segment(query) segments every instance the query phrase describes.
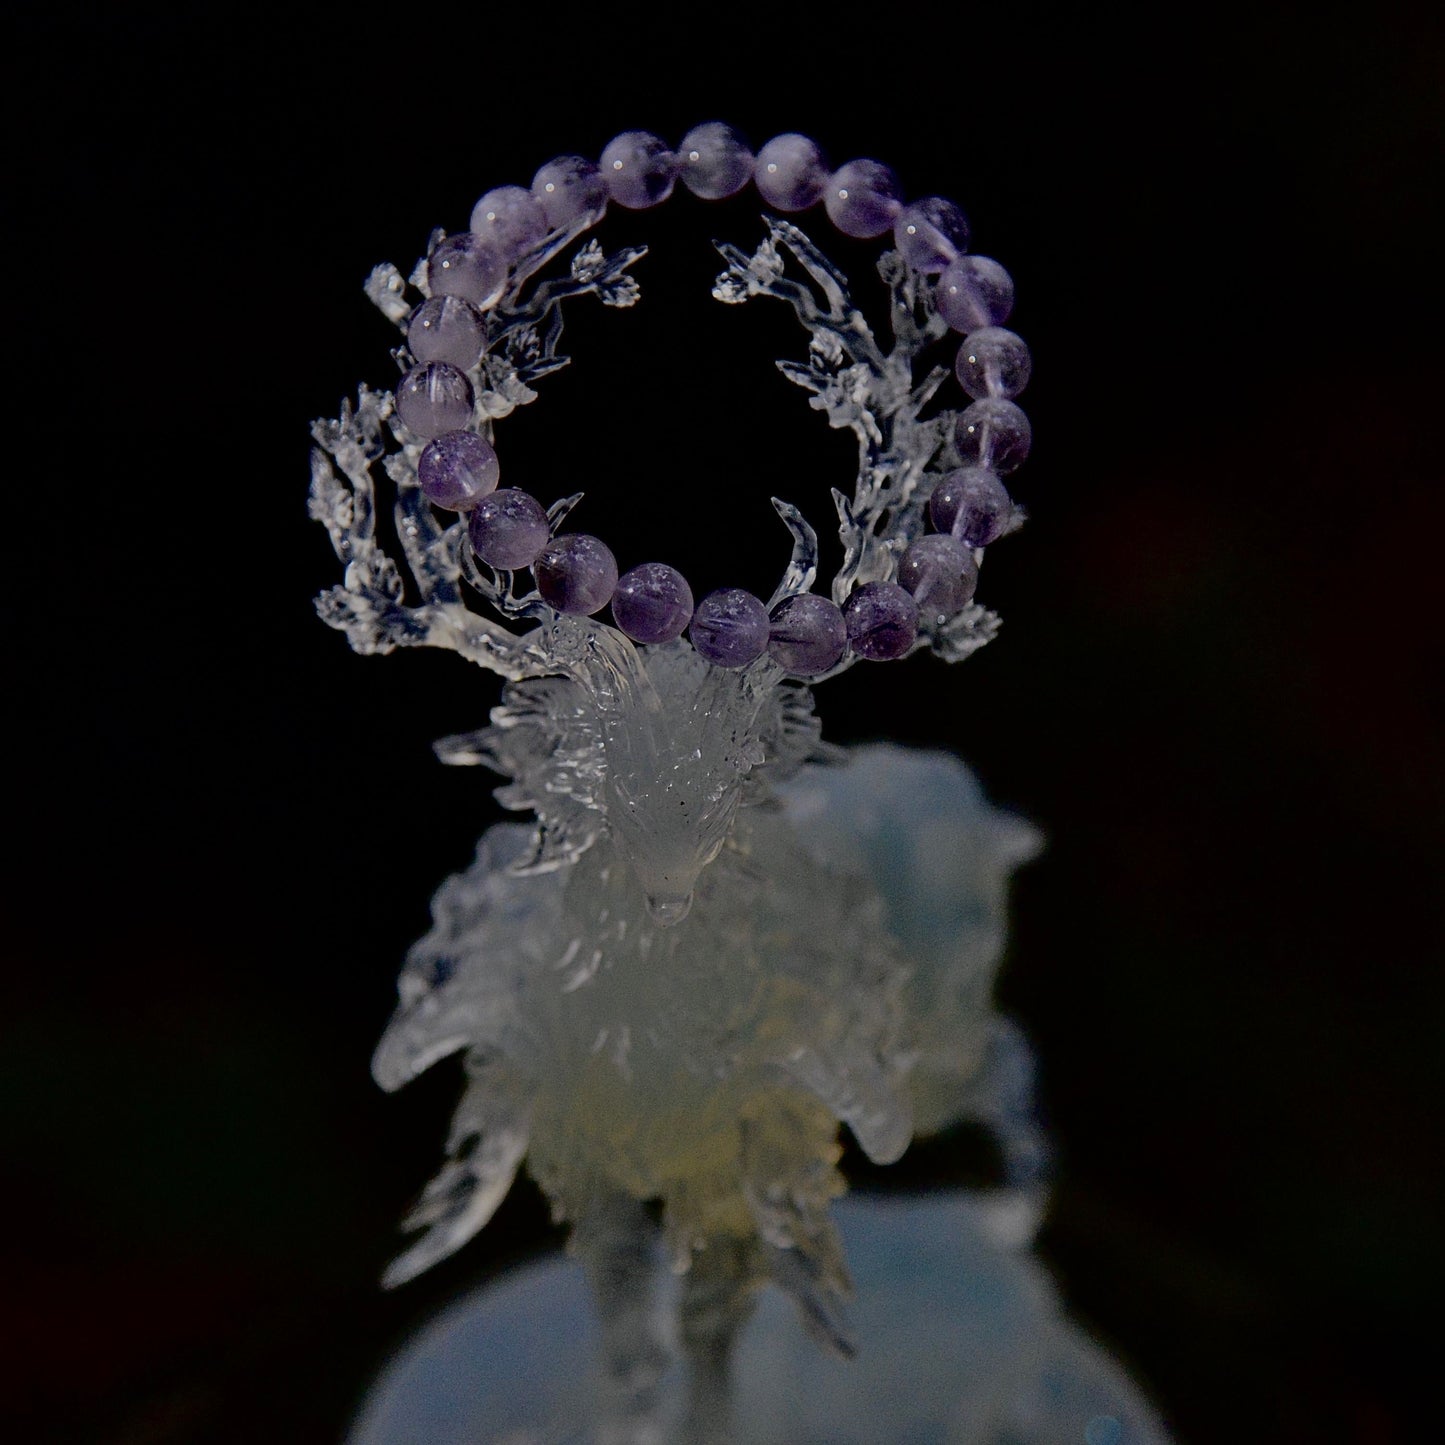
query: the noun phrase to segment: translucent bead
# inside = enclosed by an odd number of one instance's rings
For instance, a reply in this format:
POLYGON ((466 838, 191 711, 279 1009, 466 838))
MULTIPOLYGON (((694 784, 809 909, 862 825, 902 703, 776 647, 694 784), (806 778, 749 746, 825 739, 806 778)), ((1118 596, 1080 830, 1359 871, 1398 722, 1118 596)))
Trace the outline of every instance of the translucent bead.
POLYGON ((992 396, 1011 400, 1025 389, 1031 374, 1031 358, 1027 346, 1017 334, 1000 327, 986 327, 967 335, 957 354, 955 370, 962 389, 973 398, 992 396))
POLYGON ((484 324, 480 315, 472 305, 458 296, 443 295, 430 298, 414 311, 408 322, 407 341, 412 354, 420 362, 445 361, 465 371, 477 364, 485 345, 484 324))
POLYGON ((1031 444, 1031 427, 1023 411, 1012 402, 998 398, 987 398, 975 402, 960 415, 955 425, 955 438, 960 457, 965 464, 988 468, 1000 474, 1008 474, 1017 468, 1028 456, 1031 444))
POLYGON ((468 232, 446 238, 433 251, 428 262, 428 281, 431 295, 458 295, 483 311, 498 299, 506 278, 506 262, 498 252, 474 234, 468 232))
POLYGON ((940 623, 959 612, 973 597, 977 582, 977 569, 970 551, 952 535, 936 534, 919 538, 905 552, 899 567, 899 582, 914 598, 921 618, 940 623))
POLYGON ((596 164, 580 156, 559 156, 540 168, 533 179, 531 191, 542 207, 548 225, 552 230, 564 227, 583 217, 600 217, 606 209, 607 187, 596 164))
POLYGON ((413 369, 402 378, 395 393, 395 410, 399 419, 417 437, 428 438, 466 427, 471 420, 473 408, 473 391, 466 374, 446 362, 431 362, 413 369))
POLYGON ((739 133, 725 123, 713 122, 695 127, 684 137, 676 153, 679 175, 690 191, 703 199, 719 199, 731 196, 743 189, 752 177, 754 162, 753 154, 739 133))
POLYGON ((836 171, 828 181, 825 196, 826 210, 835 227, 845 235, 867 240, 882 235, 891 229, 902 208, 902 190, 895 173, 888 167, 877 161, 862 159, 848 162, 836 171))
POLYGON ((961 257, 949 265, 940 276, 935 293, 938 311, 952 329, 967 334, 982 328, 1000 325, 1010 315, 1014 300, 1014 284, 1008 272, 996 261, 987 257, 974 255, 961 257))
POLYGON ((618 572, 614 554, 601 540, 588 534, 567 534, 552 539, 537 556, 531 567, 542 599, 559 612, 580 615, 591 615, 601 610, 613 596, 618 580, 618 572))
POLYGON ((828 172, 822 152, 814 141, 798 133, 784 133, 767 142, 758 153, 754 167, 754 176, 759 193, 768 205, 783 212, 797 212, 810 208, 822 198, 828 179, 828 172))
POLYGON ((434 439, 423 449, 418 464, 418 476, 423 492, 431 502, 442 508, 459 511, 471 509, 496 489, 499 476, 499 462, 495 450, 485 439, 470 431, 458 430, 444 433, 434 439))
POLYGON ((660 137, 644 131, 631 131, 620 134, 609 143, 602 154, 600 167, 610 198, 627 209, 644 209, 665 201, 673 190, 676 172, 675 158, 660 137))
POLYGON ((846 601, 843 612, 849 642, 857 655, 868 660, 891 660, 902 656, 913 646, 918 630, 918 607, 912 595, 895 582, 877 581, 862 585, 846 601))
POLYGON ((941 272, 966 249, 969 235, 968 225, 964 214, 956 204, 941 197, 928 197, 904 206, 894 224, 894 243, 908 266, 925 275, 935 275, 941 272))
POLYGON ((519 186, 503 186, 489 191, 478 200, 471 214, 470 229, 511 262, 540 244, 548 229, 546 215, 540 203, 529 190, 519 186))
POLYGON ((994 473, 981 467, 969 467, 951 471, 936 487, 930 499, 930 518, 939 532, 948 534, 969 547, 985 547, 1004 533, 1012 516, 1013 506, 1008 492, 994 473))
POLYGON ((742 589, 718 589, 704 598, 697 608, 691 623, 690 638, 695 651, 710 663, 723 668, 739 668, 747 666, 763 654, 769 644, 770 620, 764 604, 752 594, 742 589))
POLYGON ((612 596, 612 613, 617 626, 634 641, 647 644, 668 642, 680 637, 687 627, 693 615, 694 599, 687 582, 677 570, 665 564, 650 563, 636 567, 621 577, 612 596))
POLYGON ((830 599, 814 594, 800 594, 785 599, 771 613, 768 649, 773 658, 787 671, 802 676, 813 676, 827 671, 841 659, 848 640, 847 628, 841 611, 830 599))
POLYGON ((481 561, 494 568, 513 569, 531 566, 550 539, 550 528, 546 512, 538 501, 525 491, 502 488, 485 497, 471 513, 468 532, 474 554, 481 561))

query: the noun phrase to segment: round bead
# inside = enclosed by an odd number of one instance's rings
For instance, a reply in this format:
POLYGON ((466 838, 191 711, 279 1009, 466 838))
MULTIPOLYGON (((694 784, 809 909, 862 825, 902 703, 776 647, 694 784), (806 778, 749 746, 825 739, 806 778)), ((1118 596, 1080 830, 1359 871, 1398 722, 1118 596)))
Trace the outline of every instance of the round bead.
POLYGON ((408 322, 407 341, 412 354, 420 362, 445 361, 464 371, 476 365, 484 349, 485 335, 481 316, 470 303, 457 296, 439 295, 424 301, 412 314, 408 322))
POLYGON ((649 644, 669 642, 681 636, 693 616, 694 599, 687 582, 677 570, 665 564, 649 563, 632 569, 617 582, 612 598, 612 613, 617 626, 634 641, 649 644))
POLYGON ((828 179, 828 172, 822 152, 814 141, 798 133, 784 133, 767 142, 758 153, 754 167, 754 176, 759 193, 768 205, 783 212, 798 212, 813 206, 822 198, 828 179))
POLYGON ((899 583, 914 597, 920 618, 940 623, 958 612, 972 599, 977 583, 977 568, 972 556, 960 541, 949 535, 935 534, 917 539, 905 552, 899 567, 899 583))
POLYGON ((412 369, 402 379, 395 394, 396 415, 415 436, 428 438, 466 427, 471 420, 473 408, 473 391, 467 376, 454 366, 444 362, 432 362, 412 369))
POLYGON ((583 217, 600 217, 605 210, 607 199, 607 187, 596 164, 580 156, 559 156, 540 168, 533 179, 531 189, 542 208, 549 228, 556 229, 566 226, 583 217))
POLYGON ((473 552, 479 560, 494 568, 513 569, 530 566, 550 540, 550 528, 546 512, 538 501, 525 491, 502 488, 485 497, 471 513, 468 530, 473 552))
POLYGON ((685 185, 696 195, 705 199, 719 199, 731 196, 743 189, 753 175, 754 155, 737 131, 723 123, 713 122, 695 127, 684 137, 676 153, 678 172, 685 185))
POLYGON ((601 610, 612 597, 618 581, 618 571, 614 555, 601 540, 588 534, 569 534, 552 538, 532 563, 533 574, 542 599, 559 612, 580 615, 591 615, 601 610))
POLYGON ((1013 399, 1025 389, 1031 374, 1031 358, 1026 343, 1013 332, 1000 327, 986 327, 969 334, 961 345, 954 369, 963 390, 972 398, 995 397, 1013 399))
POLYGON ((675 158, 660 137, 644 131, 631 131, 620 134, 609 143, 602 154, 600 167, 610 198, 627 209, 644 209, 665 201, 673 190, 676 171, 675 158))
POLYGON ((506 261, 496 250, 474 234, 467 232, 444 239, 430 255, 428 263, 428 283, 431 294, 458 296, 485 310, 499 298, 506 276, 506 261))
POLYGON ((984 468, 968 467, 950 472, 938 485, 930 498, 930 518, 940 533, 947 533, 969 547, 985 547, 1003 534, 1011 518, 1013 507, 1008 493, 996 475, 984 468))
POLYGON ((418 464, 418 476, 423 492, 432 503, 446 509, 459 511, 471 509, 496 489, 499 476, 499 463, 495 450, 485 439, 470 431, 458 430, 444 433, 430 441, 422 451, 418 464))
POLYGON ((835 227, 845 235, 861 239, 876 238, 891 229, 902 208, 902 189, 896 176, 890 168, 877 161, 861 159, 848 162, 836 171, 828 181, 825 196, 826 210, 835 227))
POLYGON ((528 189, 518 186, 502 186, 489 191, 478 200, 471 214, 470 230, 485 240, 511 262, 540 244, 548 229, 546 215, 541 205, 528 189))
POLYGON ((940 197, 928 197, 904 206, 894 224, 895 245, 909 266, 924 275, 935 275, 941 272, 966 249, 969 235, 967 221, 961 209, 952 202, 940 197))
POLYGON ((997 326, 1009 317, 1014 301, 1014 284, 1009 274, 999 263, 988 257, 974 255, 960 257, 946 268, 939 278, 935 294, 938 311, 952 329, 967 334, 984 327, 997 326))
POLYGON ((771 655, 786 671, 803 676, 813 676, 827 671, 841 659, 848 640, 847 628, 840 610, 830 599, 814 594, 799 594, 781 601, 771 614, 768 648, 771 655))
POLYGON ((997 398, 986 398, 975 402, 960 415, 955 425, 955 438, 960 457, 965 465, 976 465, 1003 474, 1011 473, 1027 458, 1031 444, 1031 427, 1024 412, 1013 402, 997 398))
POLYGON ((741 588, 718 589, 704 598, 697 608, 691 623, 690 636, 695 651, 707 661, 722 668, 742 668, 755 661, 769 647, 770 621, 765 605, 752 594, 741 588))
POLYGON ((849 641, 856 654, 868 660, 885 661, 903 656, 913 646, 918 630, 918 607, 912 595, 895 582, 877 581, 862 585, 848 599, 842 610, 849 641))

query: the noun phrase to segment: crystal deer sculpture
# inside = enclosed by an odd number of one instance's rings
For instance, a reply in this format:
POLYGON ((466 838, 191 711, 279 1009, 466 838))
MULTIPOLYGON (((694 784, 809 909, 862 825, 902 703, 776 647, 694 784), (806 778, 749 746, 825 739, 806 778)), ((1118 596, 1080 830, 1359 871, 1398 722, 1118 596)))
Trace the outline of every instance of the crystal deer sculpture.
MULTIPOLYGON (((876 1162, 897 1160, 913 1135, 973 1114, 998 1129, 1020 1198, 1035 1199, 1042 1150, 1028 1117, 1027 1048, 989 1003, 1008 875, 1038 844, 1028 827, 987 807, 963 766, 944 756, 823 745, 809 686, 870 656, 869 626, 888 632, 891 617, 848 618, 849 644, 829 644, 853 598, 892 586, 926 531, 929 496, 961 462, 956 411, 926 412, 947 372, 938 365, 915 377, 920 355, 946 334, 930 281, 891 250, 881 258, 894 336, 886 350, 850 299, 845 278, 792 222, 766 217, 767 235, 751 256, 726 243, 714 297, 731 305, 769 296, 790 305, 810 337, 806 361, 777 363, 830 422, 857 437, 859 466, 851 496, 834 490, 844 561, 820 599, 816 533, 792 503, 774 500, 793 547, 763 621, 766 646, 742 666, 710 661, 698 636, 643 645, 598 617, 557 609, 519 570, 486 565, 465 516, 443 526, 423 488, 424 446, 392 391, 368 389, 315 429, 310 512, 327 527, 346 577, 317 600, 321 616, 363 654, 421 645, 452 650, 506 679, 489 727, 436 745, 442 761, 500 772, 499 802, 530 819, 489 828, 470 867, 437 892, 431 931, 412 948, 399 982, 400 1003, 373 1060, 376 1080, 394 1090, 443 1057, 464 1052, 467 1084, 451 1128, 448 1160, 406 1222, 420 1237, 385 1276, 396 1285, 457 1249, 489 1220, 524 1158, 588 1267, 600 1306, 615 1438, 644 1438, 665 1357, 646 1301, 651 1236, 643 1203, 661 1200, 661 1240, 684 1280, 678 1327, 699 1412, 719 1409, 729 1345, 759 1284, 772 1279, 796 1300, 804 1322, 835 1350, 849 1350, 846 1267, 827 1205, 840 1191, 838 1122, 876 1162), (398 560, 378 534, 378 470, 393 486, 398 560), (832 608, 815 627, 800 598, 832 608)), ((606 255, 592 239, 564 267, 559 257, 599 216, 595 209, 551 229, 521 254, 485 309, 481 350, 468 371, 472 430, 485 437, 561 365, 562 304, 587 293, 616 308, 636 303, 638 247, 606 255)), ((971 599, 982 549, 968 547, 955 575, 915 574, 906 635, 884 637, 886 656, 922 649, 956 662, 992 638, 998 618, 971 599)), ((367 293, 392 321, 406 326, 448 240, 439 231, 409 282, 392 266, 373 272, 367 293)), ((556 537, 577 496, 546 509, 546 530, 556 537)), ((996 521, 995 535, 1020 524, 1016 509, 996 521)))

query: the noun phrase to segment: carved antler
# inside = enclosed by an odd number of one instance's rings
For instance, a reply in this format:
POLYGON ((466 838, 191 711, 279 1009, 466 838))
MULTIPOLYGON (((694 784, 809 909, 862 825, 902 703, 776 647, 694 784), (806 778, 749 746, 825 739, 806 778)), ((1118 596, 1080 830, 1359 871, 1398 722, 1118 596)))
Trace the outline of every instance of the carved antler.
MULTIPOLYGON (((889 290, 893 346, 886 353, 849 295, 847 278, 790 222, 765 217, 769 234, 750 257, 730 243, 713 243, 729 264, 714 286, 713 297, 730 305, 769 295, 790 304, 811 337, 807 364, 781 360, 775 364, 787 378, 811 393, 810 406, 827 414, 831 427, 851 429, 858 441, 859 465, 853 496, 832 488, 844 550, 843 563, 831 583, 832 598, 841 605, 857 584, 895 579, 902 552, 925 531, 924 511, 930 491, 942 472, 961 464, 953 437, 957 411, 944 410, 924 419, 921 414, 948 374, 942 366, 932 366, 920 381, 913 380, 918 354, 949 330, 934 304, 932 289, 891 250, 880 258, 878 270, 889 290), (785 275, 785 249, 813 284, 785 275)), ((924 619, 915 648, 929 646, 946 661, 960 660, 991 639, 1000 624, 996 614, 973 603, 939 626, 924 619)), ((776 498, 773 503, 794 537, 793 555, 770 604, 811 589, 817 573, 817 535, 795 507, 776 498)), ((826 677, 844 670, 858 659, 850 652, 826 677)))
MULTIPOLYGON (((346 571, 343 583, 321 593, 316 604, 322 620, 344 632, 356 652, 384 654, 399 646, 445 647, 512 680, 548 670, 541 626, 519 635, 467 606, 460 583, 465 580, 502 619, 551 622, 554 615, 535 591, 517 594, 514 573, 480 567, 467 541, 465 518, 443 528, 423 495, 417 476, 418 447, 394 421, 394 395, 361 387, 356 406, 344 402, 339 419, 315 422, 309 513, 326 527, 346 571), (402 570, 376 537, 376 491, 372 469, 379 461, 396 488, 395 525, 403 557, 422 600, 416 607, 405 603, 402 570), (388 435, 397 449, 387 451, 388 435)), ((556 350, 563 330, 562 302, 576 295, 595 293, 605 306, 631 307, 641 292, 629 270, 647 251, 633 246, 606 256, 594 239, 576 253, 567 278, 543 282, 524 297, 528 280, 591 223, 585 216, 546 240, 516 265, 506 293, 486 317, 486 347, 479 366, 476 406, 482 429, 538 397, 531 384, 570 362, 556 350)), ((375 267, 366 284, 367 295, 386 317, 401 329, 415 307, 407 288, 430 295, 425 260, 407 282, 393 264, 375 267)), ((553 503, 547 514, 553 532, 582 497, 581 492, 553 503)), ((446 235, 438 229, 429 240, 428 256, 446 235)), ((393 354, 409 365, 404 345, 393 354)))

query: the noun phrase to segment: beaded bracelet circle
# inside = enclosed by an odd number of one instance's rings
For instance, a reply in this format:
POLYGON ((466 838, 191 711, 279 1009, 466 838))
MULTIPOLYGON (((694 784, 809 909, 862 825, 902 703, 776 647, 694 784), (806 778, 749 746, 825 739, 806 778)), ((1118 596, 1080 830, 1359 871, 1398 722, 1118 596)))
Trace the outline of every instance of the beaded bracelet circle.
MULTIPOLYGON (((893 170, 875 160, 852 160, 831 173, 816 142, 800 134, 777 135, 755 154, 732 127, 710 122, 690 130, 675 152, 650 132, 626 131, 608 144, 597 163, 567 155, 542 165, 529 187, 501 186, 482 195, 463 234, 437 233, 408 282, 389 265, 372 272, 367 291, 407 338, 395 354, 404 371, 392 397, 364 391, 357 412, 317 426, 317 439, 333 456, 349 433, 375 458, 386 421, 401 448, 384 459, 393 479, 437 508, 462 514, 466 525, 440 532, 423 508, 402 498, 403 538, 425 568, 427 550, 450 536, 462 576, 505 618, 596 615, 609 605, 615 626, 636 644, 666 644, 688 634, 693 650, 716 667, 742 670, 767 655, 787 674, 816 681, 861 660, 891 660, 924 645, 953 661, 990 639, 998 619, 972 602, 984 549, 1023 521, 1001 480, 1029 455, 1031 427, 1015 400, 1030 379, 1030 354, 1020 338, 1002 326, 1013 306, 1014 283, 998 261, 967 253, 969 226, 956 203, 933 195, 907 204, 893 170), (819 204, 842 235, 893 240, 878 267, 893 294, 894 347, 885 353, 847 297, 846 280, 791 221, 765 217, 770 233, 753 257, 719 243, 728 265, 712 294, 727 303, 770 294, 788 300, 814 335, 807 366, 778 362, 784 374, 816 395, 813 404, 860 439, 859 485, 852 501, 834 489, 846 559, 827 597, 815 593, 817 536, 794 506, 773 499, 794 540, 792 561, 770 601, 730 586, 696 602, 684 575, 666 562, 645 562, 620 575, 614 552, 595 535, 557 531, 581 494, 544 506, 526 489, 501 486, 493 424, 536 396, 529 383, 567 363, 556 352, 562 300, 589 290, 614 307, 632 305, 641 293, 628 270, 645 252, 633 247, 605 257, 595 240, 574 257, 568 277, 528 284, 563 248, 602 219, 610 203, 635 211, 667 201, 678 181, 705 201, 731 197, 751 183, 771 210, 793 215, 819 204), (952 369, 970 405, 920 417, 948 373, 937 365, 915 384, 912 361, 951 331, 964 335, 952 369), (514 572, 530 568, 534 590, 519 594, 514 572), (813 285, 785 274, 786 251, 813 285)), ((348 587, 322 595, 319 610, 364 652, 418 640, 394 615, 382 620, 348 576, 348 587)), ((313 513, 327 523, 343 559, 350 560, 324 479, 313 487, 313 513)))

